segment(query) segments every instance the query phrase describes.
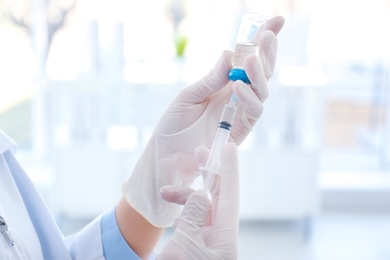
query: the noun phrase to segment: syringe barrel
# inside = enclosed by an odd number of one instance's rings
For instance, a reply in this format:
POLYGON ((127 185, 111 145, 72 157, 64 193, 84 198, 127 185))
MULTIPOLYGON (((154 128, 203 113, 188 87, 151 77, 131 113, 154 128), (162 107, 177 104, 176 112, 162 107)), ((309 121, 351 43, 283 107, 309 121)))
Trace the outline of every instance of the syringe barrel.
POLYGON ((223 146, 229 141, 231 127, 236 113, 235 100, 231 100, 230 103, 226 104, 223 111, 220 122, 219 122, 217 130, 207 162, 205 166, 201 168, 204 176, 204 188, 207 192, 211 186, 214 180, 215 174, 218 174, 221 163, 221 153, 223 146))
POLYGON ((220 165, 221 152, 222 148, 227 142, 229 138, 230 134, 230 130, 218 127, 215 138, 214 139, 212 147, 210 151, 210 155, 206 164, 205 168, 209 171, 216 173, 219 171, 220 165))

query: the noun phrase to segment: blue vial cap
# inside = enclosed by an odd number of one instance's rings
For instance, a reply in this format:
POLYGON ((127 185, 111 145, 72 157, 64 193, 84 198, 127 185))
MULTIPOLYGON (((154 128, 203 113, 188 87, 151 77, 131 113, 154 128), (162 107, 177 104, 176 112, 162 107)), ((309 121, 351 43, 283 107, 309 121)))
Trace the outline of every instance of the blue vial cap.
POLYGON ((233 81, 240 80, 247 84, 249 84, 251 83, 246 73, 243 69, 234 68, 230 70, 228 74, 228 78, 233 81))

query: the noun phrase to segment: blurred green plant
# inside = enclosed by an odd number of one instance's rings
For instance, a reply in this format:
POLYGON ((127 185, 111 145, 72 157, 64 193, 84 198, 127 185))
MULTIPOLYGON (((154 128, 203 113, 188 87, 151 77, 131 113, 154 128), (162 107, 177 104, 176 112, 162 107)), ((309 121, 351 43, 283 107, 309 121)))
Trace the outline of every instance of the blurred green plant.
POLYGON ((184 56, 186 48, 188 44, 188 38, 186 36, 182 35, 178 35, 176 38, 175 42, 176 54, 177 57, 182 58, 184 56))
POLYGON ((187 14, 187 5, 188 5, 187 1, 183 0, 166 0, 166 11, 167 15, 170 19, 172 21, 174 32, 175 37, 173 40, 176 52, 176 58, 180 58, 184 57, 186 48, 188 44, 188 37, 181 33, 180 26, 185 18, 187 14))

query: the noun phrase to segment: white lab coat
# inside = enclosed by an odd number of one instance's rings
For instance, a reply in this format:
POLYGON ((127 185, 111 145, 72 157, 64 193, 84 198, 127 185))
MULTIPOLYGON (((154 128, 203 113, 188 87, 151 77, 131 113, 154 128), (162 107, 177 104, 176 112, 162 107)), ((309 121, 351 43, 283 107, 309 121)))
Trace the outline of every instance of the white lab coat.
MULTIPOLYGON (((68 238, 64 238, 59 229, 56 223, 38 192, 31 181, 13 155, 16 145, 5 133, 0 130, 0 216, 4 218, 8 225, 8 230, 14 241, 18 251, 24 260, 27 259, 37 260, 41 259, 54 260, 67 260, 69 259, 92 260, 104 259, 103 253, 100 221, 101 217, 97 218, 86 227, 78 233, 68 238)), ((16 259, 11 257, 13 253, 2 232, 0 235, 0 259, 16 259)))

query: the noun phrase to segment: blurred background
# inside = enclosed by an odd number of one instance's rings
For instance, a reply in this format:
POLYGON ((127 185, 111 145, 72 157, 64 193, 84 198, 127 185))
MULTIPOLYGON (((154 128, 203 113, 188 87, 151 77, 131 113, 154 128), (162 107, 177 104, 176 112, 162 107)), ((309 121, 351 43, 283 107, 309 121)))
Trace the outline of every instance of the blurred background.
MULTIPOLYGON (((266 1, 240 0, 145 0, 136 2, 121 0, 0 0, 0 127, 19 144, 17 156, 47 202, 65 235, 76 232, 92 219, 114 205, 120 197, 120 188, 123 180, 129 176, 159 117, 180 89, 194 82, 208 72, 224 49, 233 49, 241 15, 246 11, 258 12, 269 18, 275 15, 285 16, 286 24, 279 36, 279 50, 276 70, 269 84, 270 95, 261 119, 239 149, 241 178, 241 225, 239 241, 240 259, 371 259, 390 259, 390 197, 390 33, 390 2, 386 0, 270 0, 266 1)), ((155 251, 161 250, 172 231, 168 228, 155 251)))

